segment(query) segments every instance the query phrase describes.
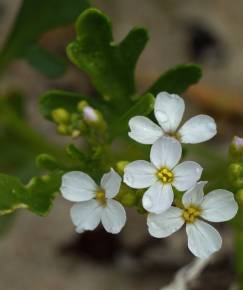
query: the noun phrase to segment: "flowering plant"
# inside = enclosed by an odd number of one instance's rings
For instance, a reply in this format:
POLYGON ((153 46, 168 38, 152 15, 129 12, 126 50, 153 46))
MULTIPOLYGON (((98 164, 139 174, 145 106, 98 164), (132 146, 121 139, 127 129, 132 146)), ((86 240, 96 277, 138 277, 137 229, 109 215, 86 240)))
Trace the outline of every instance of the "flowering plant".
MULTIPOLYGON (((189 86, 198 82, 201 76, 201 70, 199 66, 192 64, 179 65, 162 74, 146 91, 140 94, 136 92, 134 72, 137 61, 148 39, 147 31, 142 28, 133 28, 120 43, 113 43, 111 23, 105 14, 93 7, 83 11, 76 22, 76 39, 67 46, 67 54, 72 63, 87 74, 96 91, 95 95, 88 97, 79 93, 60 90, 51 90, 41 94, 39 104, 42 115, 54 125, 58 134, 67 137, 70 143, 65 146, 65 150, 57 153, 54 149, 39 155, 36 160, 39 167, 45 170, 45 175, 33 177, 26 185, 20 178, 5 174, 0 174, 0 215, 10 214, 21 207, 41 216, 46 216, 50 211, 59 191, 65 199, 75 204, 71 206, 70 215, 77 233, 95 230, 100 223, 108 233, 118 234, 127 223, 126 207, 131 207, 146 217, 149 234, 156 238, 166 238, 177 231, 185 225, 188 241, 188 249, 198 258, 205 259, 222 247, 222 239, 217 230, 207 223, 229 221, 235 217, 239 207, 243 202, 243 143, 241 138, 235 137, 230 147, 227 174, 221 177, 216 170, 210 170, 219 164, 201 166, 198 162, 187 160, 189 154, 196 152, 194 147, 215 137, 217 130, 216 122, 211 116, 201 114, 193 117, 180 126, 185 109, 185 102, 181 96, 189 86), (204 195, 204 188, 208 182, 199 180, 210 180, 204 195)), ((236 233, 241 233, 241 223, 235 222, 236 233)), ((5 66, 15 55, 14 53, 1 66, 5 66)), ((34 45, 34 36, 26 42, 34 45)), ((199 155, 203 155, 203 147, 199 147, 199 155)), ((22 43, 22 50, 26 49, 26 43, 22 43)), ((235 219, 242 215, 240 206, 239 213, 235 219)), ((243 245, 240 234, 239 245, 243 245)), ((86 8, 87 3, 79 9, 86 8)), ((1 58, 6 54, 6 49, 1 58)))

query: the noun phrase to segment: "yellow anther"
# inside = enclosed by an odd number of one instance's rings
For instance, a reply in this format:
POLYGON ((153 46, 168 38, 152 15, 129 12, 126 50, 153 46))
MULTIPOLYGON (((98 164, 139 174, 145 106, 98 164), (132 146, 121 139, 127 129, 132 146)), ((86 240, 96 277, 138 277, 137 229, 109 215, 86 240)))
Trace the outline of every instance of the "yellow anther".
POLYGON ((98 190, 96 193, 96 199, 100 204, 104 206, 106 205, 106 201, 105 192, 101 190, 98 190))
POLYGON ((170 171, 170 170, 166 168, 163 168, 157 171, 157 177, 164 183, 172 183, 172 182, 174 178, 172 171, 170 171))
POLYGON ((193 205, 189 206, 190 207, 184 209, 182 216, 184 220, 188 223, 194 223, 196 219, 200 216, 201 212, 201 209, 199 207, 193 205))

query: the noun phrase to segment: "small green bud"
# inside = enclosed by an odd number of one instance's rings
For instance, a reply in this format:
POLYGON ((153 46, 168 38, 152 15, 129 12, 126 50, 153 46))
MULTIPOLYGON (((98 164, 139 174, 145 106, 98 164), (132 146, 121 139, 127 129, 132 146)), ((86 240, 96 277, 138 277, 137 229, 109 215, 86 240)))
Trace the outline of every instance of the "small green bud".
POLYGON ((240 205, 243 205, 243 188, 239 190, 238 191, 236 194, 236 198, 240 205))
POLYGON ((67 124, 69 122, 70 116, 69 112, 66 110, 62 108, 59 108, 52 111, 52 117, 54 121, 58 124, 67 124))
POLYGON ((132 192, 128 192, 124 194, 121 198, 121 203, 125 206, 131 207, 135 205, 136 203, 136 197, 134 193, 132 192))
POLYGON ((68 126, 64 124, 60 124, 57 129, 58 133, 64 135, 68 135, 69 131, 68 133, 69 129, 68 131, 68 126))
POLYGON ((37 155, 36 162, 38 166, 48 170, 54 170, 59 168, 59 166, 56 159, 52 156, 48 154, 40 154, 38 157, 37 155))
POLYGON ((235 161, 239 161, 243 159, 243 138, 236 136, 235 135, 230 145, 229 150, 229 157, 230 159, 235 161))
POLYGON ((122 161, 124 160, 117 162, 116 167, 117 170, 119 174, 123 175, 124 171, 124 169, 129 163, 129 161, 122 161))
POLYGON ((240 176, 243 172, 243 164, 239 163, 231 163, 229 166, 229 173, 231 177, 232 178, 236 178, 240 176))
POLYGON ((89 106, 88 102, 84 100, 79 102, 77 107, 78 109, 78 111, 83 112, 83 109, 88 106, 89 106))
POLYGON ((80 131, 76 129, 75 128, 72 132, 72 134, 71 134, 73 138, 76 138, 80 136, 80 131))

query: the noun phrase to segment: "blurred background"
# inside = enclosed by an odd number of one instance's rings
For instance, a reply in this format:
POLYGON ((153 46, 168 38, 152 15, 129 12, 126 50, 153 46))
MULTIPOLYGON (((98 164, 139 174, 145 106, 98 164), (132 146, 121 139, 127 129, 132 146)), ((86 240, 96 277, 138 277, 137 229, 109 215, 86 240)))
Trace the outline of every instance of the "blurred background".
MULTIPOLYGON (((69 216, 70 205, 60 197, 56 199, 53 209, 48 217, 40 218, 26 211, 20 211, 14 215, 0 218, 0 290, 49 290, 53 289, 66 290, 155 290, 169 282, 177 269, 194 259, 187 250, 185 235, 182 231, 165 240, 158 240, 150 238, 147 233, 145 218, 130 209, 128 223, 120 236, 107 235, 100 229, 94 232, 78 236, 75 232, 69 216)), ((243 56, 243 42, 242 25, 243 1, 209 0, 142 0, 138 1, 130 0, 93 0, 92 5, 102 10, 110 16, 113 24, 114 39, 118 42, 136 25, 146 27, 149 32, 150 39, 138 64, 136 75, 138 89, 141 91, 153 82, 162 72, 177 64, 191 62, 200 64, 203 69, 203 78, 199 84, 190 88, 185 95, 186 102, 190 103, 190 109, 186 114, 207 113, 214 117, 219 127, 219 133, 216 139, 208 143, 226 155, 228 145, 234 135, 243 136, 243 56)), ((57 88, 81 92, 86 95, 92 94, 92 89, 87 78, 69 62, 67 71, 64 76, 56 79, 50 79, 39 72, 23 60, 15 60, 1 73, 0 86, 0 94, 16 111, 20 126, 12 126, 0 105, 0 171, 18 176, 27 181, 34 173, 38 173, 34 162, 36 154, 48 151, 58 151, 61 144, 66 144, 69 140, 58 136, 53 125, 44 120, 38 110, 38 95, 49 89, 57 88), (33 137, 29 143, 29 135, 33 137), (23 120, 28 126, 24 127, 23 120)), ((232 233, 228 225, 219 227, 224 237, 223 249, 212 261, 199 278, 190 286, 190 290, 214 289, 221 290, 229 289, 235 278, 233 266, 233 244, 232 233)), ((65 47, 75 36, 74 25, 69 25, 45 33, 40 40, 42 46, 66 59, 65 47)), ((0 0, 0 45, 3 46, 21 6, 21 0, 0 0)))

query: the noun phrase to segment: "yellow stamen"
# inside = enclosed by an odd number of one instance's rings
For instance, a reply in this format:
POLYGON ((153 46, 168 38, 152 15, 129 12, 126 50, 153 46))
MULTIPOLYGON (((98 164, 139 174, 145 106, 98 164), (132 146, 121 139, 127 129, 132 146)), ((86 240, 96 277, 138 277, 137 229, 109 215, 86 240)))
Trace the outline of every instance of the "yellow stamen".
POLYGON ((172 183, 173 179, 174 179, 174 175, 173 174, 171 170, 170 172, 170 170, 166 168, 163 168, 159 170, 158 169, 157 176, 163 183, 172 183))
POLYGON ((201 213, 201 209, 197 206, 191 205, 189 207, 185 208, 182 214, 182 216, 185 221, 185 222, 190 223, 194 223, 198 217, 199 217, 201 213))
POLYGON ((105 192, 103 190, 99 189, 96 193, 96 199, 100 204, 104 206, 106 205, 106 201, 105 192))

